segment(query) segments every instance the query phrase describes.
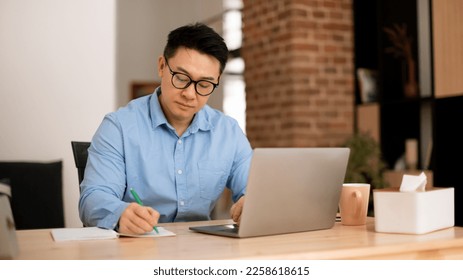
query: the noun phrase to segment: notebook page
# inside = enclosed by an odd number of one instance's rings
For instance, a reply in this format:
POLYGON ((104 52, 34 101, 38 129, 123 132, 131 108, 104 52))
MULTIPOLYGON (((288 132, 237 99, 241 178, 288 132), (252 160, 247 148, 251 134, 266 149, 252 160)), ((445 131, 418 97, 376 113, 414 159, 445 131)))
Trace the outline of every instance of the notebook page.
POLYGON ((88 240, 114 239, 118 237, 118 234, 114 230, 104 229, 96 227, 85 227, 81 228, 64 228, 52 229, 51 233, 53 238, 56 242, 65 241, 88 240))

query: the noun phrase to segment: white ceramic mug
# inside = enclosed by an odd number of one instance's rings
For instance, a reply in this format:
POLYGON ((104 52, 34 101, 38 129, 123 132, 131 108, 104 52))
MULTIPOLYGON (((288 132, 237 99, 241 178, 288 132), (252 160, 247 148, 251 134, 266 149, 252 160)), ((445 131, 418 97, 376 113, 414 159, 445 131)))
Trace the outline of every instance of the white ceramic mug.
POLYGON ((342 189, 341 196, 339 206, 340 210, 341 222, 344 225, 362 225, 366 224, 366 219, 367 215, 369 198, 370 190, 370 184, 362 183, 344 183, 342 189))

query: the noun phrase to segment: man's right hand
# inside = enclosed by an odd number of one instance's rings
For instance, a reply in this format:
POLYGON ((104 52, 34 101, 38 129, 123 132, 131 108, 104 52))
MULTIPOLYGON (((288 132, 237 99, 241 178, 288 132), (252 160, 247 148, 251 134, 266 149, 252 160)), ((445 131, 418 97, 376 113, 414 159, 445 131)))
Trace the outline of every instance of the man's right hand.
POLYGON ((130 203, 128 207, 124 211, 121 216, 119 220, 119 232, 129 234, 141 234, 152 231, 154 226, 157 224, 160 216, 159 212, 150 207, 140 205, 136 203, 130 203))

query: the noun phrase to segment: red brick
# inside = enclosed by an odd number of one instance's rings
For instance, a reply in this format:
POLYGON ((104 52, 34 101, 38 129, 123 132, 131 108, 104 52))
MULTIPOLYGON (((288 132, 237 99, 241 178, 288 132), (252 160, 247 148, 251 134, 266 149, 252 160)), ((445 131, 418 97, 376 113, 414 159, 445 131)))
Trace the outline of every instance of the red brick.
POLYGON ((354 79, 353 67, 352 0, 313 0, 255 1, 245 0, 243 10, 243 41, 242 54, 246 64, 245 74, 247 109, 247 134, 253 147, 278 146, 339 146, 353 131, 353 101, 354 79))

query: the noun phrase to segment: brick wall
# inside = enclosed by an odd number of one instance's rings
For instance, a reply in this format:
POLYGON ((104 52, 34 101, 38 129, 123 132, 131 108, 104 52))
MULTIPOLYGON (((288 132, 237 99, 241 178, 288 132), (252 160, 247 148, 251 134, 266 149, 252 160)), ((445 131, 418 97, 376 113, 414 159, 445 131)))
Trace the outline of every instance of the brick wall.
POLYGON ((253 147, 286 146, 303 147, 340 146, 347 137, 353 133, 354 87, 352 0, 244 0, 243 15, 243 40, 242 55, 245 61, 246 103, 246 119, 247 135, 253 147))

